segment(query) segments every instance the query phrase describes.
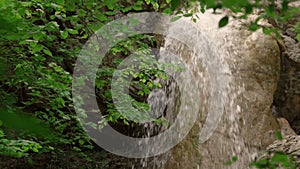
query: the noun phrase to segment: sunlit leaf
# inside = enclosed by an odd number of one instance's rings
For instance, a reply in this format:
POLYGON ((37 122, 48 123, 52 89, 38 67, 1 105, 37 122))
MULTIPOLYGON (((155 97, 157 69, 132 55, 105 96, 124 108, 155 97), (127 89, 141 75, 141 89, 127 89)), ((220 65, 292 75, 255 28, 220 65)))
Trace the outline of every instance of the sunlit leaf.
POLYGON ((180 19, 182 17, 180 16, 176 16, 171 18, 171 22, 174 22, 180 19))
POLYGON ((48 49, 43 49, 43 52, 49 56, 53 56, 51 51, 48 49))
POLYGON ((60 33, 63 39, 66 39, 68 36, 68 31, 61 31, 61 33, 60 33))

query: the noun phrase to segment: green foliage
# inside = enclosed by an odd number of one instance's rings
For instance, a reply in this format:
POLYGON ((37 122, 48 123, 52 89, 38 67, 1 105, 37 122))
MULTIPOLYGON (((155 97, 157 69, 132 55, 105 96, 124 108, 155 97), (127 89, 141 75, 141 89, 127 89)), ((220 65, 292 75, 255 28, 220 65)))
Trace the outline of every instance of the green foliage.
MULTIPOLYGON (((8 140, 26 140, 17 143, 24 146, 34 138, 39 137, 36 143, 47 149, 50 145, 61 144, 70 145, 76 151, 92 147, 91 141, 86 135, 78 122, 71 98, 71 84, 73 63, 83 44, 87 39, 91 35, 103 25, 113 19, 118 12, 140 11, 145 9, 157 11, 164 6, 153 0, 130 2, 113 1, 109 0, 101 1, 96 0, 80 1, 45 1, 41 0, 23 1, 0 1, 0 21, 5 24, 0 28, 1 34, 1 57, 0 82, 2 99, 0 120, 2 125, 3 144, 9 151, 22 152, 15 144, 8 144, 8 140), (23 131, 23 135, 18 132, 18 137, 4 135, 7 130, 23 131), (4 137, 13 137, 8 139, 4 137)), ((121 121, 128 123, 125 117, 121 115, 113 106, 110 90, 101 90, 110 85, 110 78, 121 59, 115 59, 115 65, 99 69, 100 78, 96 80, 96 90, 105 91, 100 94, 106 105, 107 111, 106 122, 116 122, 121 121)), ((143 35, 123 42, 111 49, 110 53, 114 56, 119 54, 127 56, 134 46, 145 49, 153 44, 153 37, 143 35)), ((137 85, 141 87, 138 95, 143 96, 149 94, 150 90, 159 86, 153 82, 149 78, 163 73, 152 70, 147 70, 147 65, 144 66, 145 71, 134 74, 137 85)), ((147 109, 147 105, 132 98, 135 106, 140 109, 147 109)))
MULTIPOLYGON (((280 152, 274 152, 270 159, 268 156, 261 159, 255 161, 249 164, 250 167, 255 167, 259 169, 266 169, 264 168, 271 169, 275 169, 279 167, 279 166, 284 168, 287 169, 296 169, 296 163, 293 157, 282 153, 280 152)), ((274 134, 276 134, 276 137, 278 140, 282 140, 283 139, 282 135, 280 131, 278 131, 274 134)), ((271 153, 271 152, 267 152, 269 156, 271 153)))
POLYGON ((296 169, 296 163, 293 158, 288 156, 288 155, 278 152, 276 152, 270 159, 266 158, 264 158, 260 160, 254 162, 250 164, 251 167, 255 167, 259 169, 266 169, 264 168, 271 169, 275 169, 279 167, 280 166, 286 169, 296 169))
POLYGON ((74 147, 78 145, 82 148, 91 148, 91 144, 90 140, 82 130, 72 109, 71 92, 71 74, 65 69, 71 66, 65 64, 75 58, 82 44, 80 40, 79 32, 85 36, 90 32, 82 25, 78 24, 73 26, 64 24, 72 22, 79 22, 77 15, 68 16, 66 13, 72 11, 72 6, 68 6, 64 1, 53 3, 38 0, 25 2, 11 1, 1 1, 1 14, 0 18, 6 26, 1 27, 1 59, 0 79, 1 93, 0 118, 4 134, 8 129, 19 130, 17 140, 4 138, 5 137, 13 137, 16 139, 16 136, 3 136, 1 145, 3 152, 14 152, 18 157, 28 151, 36 152, 35 144, 48 150, 48 146, 42 144, 68 144, 74 147), (30 141, 34 136, 40 139, 38 142, 30 141), (70 45, 73 45, 70 51, 70 45), (65 39, 68 37, 72 39, 65 39))
POLYGON ((3 138, 0 137, 0 155, 10 156, 15 157, 19 157, 28 156, 28 153, 31 152, 38 153, 42 147, 40 144, 33 141, 25 140, 17 139, 19 140, 11 140, 3 138))
POLYGON ((153 81, 157 78, 161 78, 166 80, 167 76, 163 69, 168 65, 160 63, 154 59, 155 56, 150 54, 150 50, 149 47, 154 45, 153 36, 147 35, 136 35, 138 36, 131 37, 121 42, 110 50, 110 54, 114 55, 114 57, 109 57, 109 62, 104 60, 102 64, 98 70, 96 82, 95 82, 98 95, 102 101, 102 107, 106 107, 107 112, 104 112, 105 115, 98 128, 101 128, 108 123, 116 123, 121 122, 127 125, 131 122, 138 122, 138 120, 153 121, 159 121, 159 120, 151 118, 149 114, 149 107, 145 100, 152 90, 157 89, 162 87, 160 83, 153 81), (129 93, 124 93, 123 84, 128 84, 129 87, 138 89, 129 93), (130 64, 122 68, 121 64, 130 54, 130 64), (116 108, 114 100, 119 100, 124 107, 120 107, 116 108), (112 96, 112 92, 110 86, 115 89, 114 96, 112 96), (117 79, 113 83, 109 80, 113 77, 117 79), (133 109, 128 109, 127 105, 132 105, 133 109), (129 51, 136 51, 133 55, 129 51))
MULTIPOLYGON (((281 1, 280 8, 276 8, 275 0, 269 0, 265 1, 261 0, 252 1, 238 0, 208 0, 197 0, 199 1, 191 0, 187 1, 173 0, 168 1, 172 6, 164 9, 164 13, 170 14, 173 13, 179 15, 173 19, 174 21, 178 19, 182 16, 191 17, 192 21, 197 21, 197 15, 196 13, 201 11, 203 13, 209 9, 213 9, 216 14, 221 10, 230 10, 230 13, 227 13, 228 16, 224 16, 219 22, 219 28, 227 25, 229 16, 239 19, 247 18, 248 15, 253 13, 253 9, 257 9, 261 11, 257 20, 249 25, 249 30, 255 31, 263 27, 265 34, 275 33, 279 38, 279 30, 276 28, 266 28, 262 25, 258 24, 261 19, 274 20, 279 24, 285 23, 289 20, 299 15, 300 10, 296 8, 290 7, 289 4, 293 0, 285 0, 281 1), (193 8, 194 3, 200 3, 200 9, 193 8)), ((297 39, 299 42, 300 33, 299 24, 293 29, 297 35, 297 39)))

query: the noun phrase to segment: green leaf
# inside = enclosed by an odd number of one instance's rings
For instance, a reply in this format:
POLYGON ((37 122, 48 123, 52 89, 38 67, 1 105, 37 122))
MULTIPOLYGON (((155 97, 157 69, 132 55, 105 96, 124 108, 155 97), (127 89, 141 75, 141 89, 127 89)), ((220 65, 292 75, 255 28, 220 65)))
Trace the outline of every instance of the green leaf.
POLYGON ((105 15, 101 13, 101 14, 96 15, 96 18, 100 20, 98 21, 104 22, 102 21, 107 21, 108 19, 105 15))
POLYGON ((164 14, 168 14, 168 15, 172 14, 172 10, 169 8, 168 8, 164 10, 163 13, 164 14))
POLYGON ((34 34, 33 36, 34 40, 38 40, 37 41, 43 38, 43 34, 39 32, 39 33, 34 34))
POLYGON ((283 138, 283 137, 280 131, 276 131, 276 137, 278 140, 282 140, 283 138))
POLYGON ((29 41, 27 40, 23 40, 19 42, 20 45, 29 44, 29 41))
POLYGON ((4 132, 1 130, 0 131, 0 138, 5 136, 4 132))
MULTIPOLYGON (((152 5, 155 11, 158 11, 159 7, 159 4, 157 2, 153 2, 152 5)), ((163 8, 163 7, 162 6, 162 8, 163 8)))
MULTIPOLYGON (((36 52, 40 52, 44 47, 43 45, 37 44, 30 47, 32 48, 30 48, 32 51, 36 53, 36 52)), ((30 45, 32 44, 34 43, 30 43, 30 45)))
POLYGON ((32 151, 37 153, 38 152, 39 152, 38 148, 32 148, 32 151))
POLYGON ((61 31, 60 33, 63 39, 66 39, 68 36, 68 31, 61 31))
POLYGON ((117 5, 115 4, 119 1, 117 0, 105 0, 104 3, 108 8, 109 10, 113 10, 117 5))
POLYGON ((78 34, 78 30, 68 29, 67 28, 68 33, 72 34, 73 35, 78 34))
POLYGON ((122 12, 126 13, 127 12, 131 10, 133 8, 131 6, 129 7, 122 8, 122 12))
POLYGON ((43 52, 47 55, 52 57, 53 56, 51 51, 48 49, 43 49, 43 52))
POLYGON ((86 16, 86 12, 82 9, 80 9, 78 13, 78 16, 81 17, 85 17, 86 16))
POLYGON ((104 13, 107 15, 112 16, 116 14, 114 11, 108 11, 104 13))
POLYGON ((232 157, 232 161, 235 162, 238 160, 237 156, 233 156, 235 157, 232 157))
POLYGON ((39 61, 45 61, 46 59, 46 58, 40 55, 37 55, 33 57, 39 61))
POLYGON ((142 6, 133 6, 133 9, 137 11, 138 11, 142 10, 142 6))
POLYGON ((226 26, 228 24, 229 18, 228 16, 224 16, 219 22, 219 26, 218 24, 219 28, 226 26))
POLYGON ((185 17, 189 17, 193 16, 193 13, 189 13, 182 15, 185 17))
POLYGON ((79 140, 79 144, 82 145, 86 142, 83 140, 79 140))
POLYGON ((129 124, 127 120, 125 119, 123 119, 123 123, 128 126, 129 126, 129 124))
POLYGON ((23 145, 22 148, 24 151, 28 151, 30 147, 27 145, 23 145))
POLYGON ((27 40, 29 43, 30 47, 36 47, 38 42, 36 41, 31 40, 27 40))
POLYGON ((174 22, 180 19, 182 16, 176 16, 171 18, 171 22, 174 22))
POLYGON ((300 33, 298 33, 296 37, 297 41, 300 42, 300 33))
POLYGON ((205 5, 201 5, 201 11, 200 9, 201 13, 203 13, 205 12, 205 5))

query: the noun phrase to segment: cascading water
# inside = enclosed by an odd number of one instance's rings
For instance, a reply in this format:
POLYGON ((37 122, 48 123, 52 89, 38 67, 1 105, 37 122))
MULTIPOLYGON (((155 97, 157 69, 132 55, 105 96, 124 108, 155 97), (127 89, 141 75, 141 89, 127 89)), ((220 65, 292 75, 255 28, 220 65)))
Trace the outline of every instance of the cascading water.
MULTIPOLYGON (((165 39, 164 47, 161 48, 161 53, 167 51, 180 57, 181 61, 185 63, 193 75, 193 80, 197 87, 197 91, 189 90, 186 96, 195 95, 199 95, 199 100, 194 100, 191 104, 199 106, 198 120, 185 139, 163 157, 157 159, 156 163, 161 164, 150 168, 165 168, 169 169, 180 168, 246 168, 260 149, 264 147, 274 139, 275 132, 278 126, 271 114, 269 108, 272 103, 273 95, 276 88, 276 83, 279 73, 279 51, 276 42, 273 38, 265 36, 260 32, 255 33, 239 30, 243 27, 242 22, 233 22, 237 25, 232 25, 221 29, 217 28, 218 22, 223 15, 200 14, 199 24, 195 24, 187 19, 183 19, 176 22, 168 28, 169 32, 165 39), (228 167, 224 163, 236 156, 239 160, 228 167), (258 53, 259 48, 265 48, 258 53), (259 101, 263 102, 267 105, 262 105, 259 101), (263 36, 263 40, 257 38, 263 36)), ((189 77, 185 76, 182 81, 184 85, 189 86, 189 77)), ((171 62, 162 58, 161 62, 171 62)), ((186 122, 181 118, 183 126, 186 122)), ((173 57, 167 57, 168 60, 173 57)), ((175 112, 166 112, 171 114, 175 112)), ((183 97, 179 99, 187 99, 183 97)))
POLYGON ((200 75, 193 80, 198 80, 200 99, 203 104, 195 102, 192 104, 199 104, 202 108, 201 116, 196 123, 200 127, 194 127, 188 136, 176 147, 173 150, 172 156, 166 168, 247 168, 249 163, 255 154, 274 139, 274 131, 278 130, 278 126, 271 114, 270 109, 279 74, 279 50, 275 40, 271 37, 264 36, 262 32, 250 32, 241 29, 245 23, 232 20, 230 25, 221 29, 217 27, 222 15, 214 15, 207 13, 201 15, 197 25, 191 23, 187 25, 188 19, 184 19, 183 23, 175 24, 171 29, 190 40, 190 45, 194 48, 199 48, 200 53, 189 53, 185 47, 179 42, 167 37, 165 46, 169 47, 171 51, 180 53, 187 63, 189 68, 200 75), (229 167, 223 164, 235 156, 239 159, 229 167), (196 32, 191 31, 193 27, 196 27, 196 32))
MULTIPOLYGON (((114 41, 115 36, 122 39, 137 33, 150 33, 163 35, 165 43, 159 53, 159 62, 177 64, 183 67, 182 71, 177 72, 170 69, 165 70, 172 79, 164 84, 163 90, 152 91, 148 98, 148 102, 152 110, 152 117, 156 118, 164 115, 170 123, 167 128, 162 127, 161 132, 154 136, 146 138, 133 138, 121 136, 109 127, 103 129, 104 136, 92 129, 87 129, 89 134, 98 145, 115 154, 132 158, 140 158, 131 168, 163 168, 167 169, 196 168, 247 168, 249 162, 253 159, 253 155, 275 138, 273 135, 278 126, 271 114, 270 108, 279 74, 279 52, 277 44, 273 38, 265 36, 262 32, 248 32, 241 22, 234 21, 227 27, 218 30, 218 22, 223 15, 211 15, 208 10, 205 14, 199 14, 200 18, 197 25, 187 18, 180 19, 174 22, 170 22, 170 17, 164 17, 156 13, 146 13, 134 14, 125 19, 123 23, 128 23, 136 18, 140 23, 130 28, 133 32, 119 33, 112 24, 105 29, 109 31, 99 31, 98 34, 102 36, 107 35, 107 39, 103 38, 102 42, 114 41), (231 167, 223 164, 235 155, 238 159, 231 167), (160 102, 166 100, 166 104, 160 102)), ((85 52, 81 62, 88 60, 88 66, 84 67, 75 71, 74 75, 90 74, 90 80, 95 78, 93 74, 97 69, 97 58, 93 58, 100 53, 105 53, 105 49, 117 43, 107 44, 99 44, 98 36, 90 41, 99 47, 87 47, 90 52, 85 52)), ((86 97, 88 105, 75 105, 82 109, 97 109, 96 103, 93 97, 86 97)), ((79 95, 78 91, 92 92, 76 86, 79 82, 75 82, 73 96, 79 95)), ((114 96, 119 96, 117 91, 114 96)))

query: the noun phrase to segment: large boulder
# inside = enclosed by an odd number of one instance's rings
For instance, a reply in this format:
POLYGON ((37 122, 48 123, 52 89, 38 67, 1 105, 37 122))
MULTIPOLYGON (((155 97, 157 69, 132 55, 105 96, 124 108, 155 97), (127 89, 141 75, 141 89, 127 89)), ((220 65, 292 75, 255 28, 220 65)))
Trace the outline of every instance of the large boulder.
POLYGON ((276 89, 280 71, 280 51, 275 38, 266 35, 260 30, 253 32, 247 31, 247 26, 251 20, 255 20, 256 16, 251 16, 248 20, 244 21, 231 20, 229 24, 223 28, 218 28, 218 22, 225 14, 212 14, 208 12, 204 14, 199 14, 200 19, 196 24, 191 22, 189 18, 184 18, 175 22, 179 23, 169 27, 170 32, 177 30, 178 34, 187 39, 183 44, 170 37, 166 37, 164 49, 170 49, 185 60, 188 66, 194 73, 195 81, 199 82, 199 95, 201 99, 199 103, 192 103, 201 106, 198 120, 186 138, 172 150, 171 155, 167 161, 165 168, 171 169, 182 168, 247 168, 249 164, 260 150, 266 147, 275 140, 275 132, 280 128, 276 119, 272 116, 271 109, 274 94, 276 89), (227 167, 224 163, 235 156, 239 159, 233 164, 227 167), (202 49, 202 52, 194 52, 198 48, 202 49), (223 98, 219 100, 215 94, 223 98), (196 28, 196 32, 191 31, 196 28))

